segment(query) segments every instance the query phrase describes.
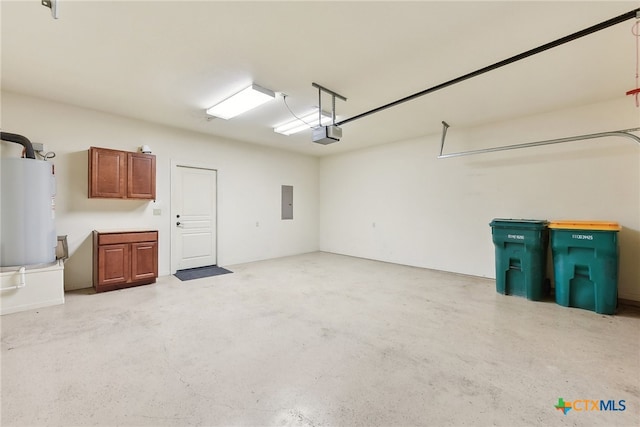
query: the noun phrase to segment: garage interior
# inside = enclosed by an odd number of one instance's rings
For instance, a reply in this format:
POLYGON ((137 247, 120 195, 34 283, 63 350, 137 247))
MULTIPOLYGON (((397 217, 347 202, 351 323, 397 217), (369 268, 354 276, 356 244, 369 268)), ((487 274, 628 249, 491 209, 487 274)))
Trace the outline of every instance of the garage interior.
MULTIPOLYGON (((63 275, 64 303, 2 314, 2 425, 637 425, 640 414, 640 143, 608 133, 623 130, 637 137, 640 120, 638 93, 638 1, 504 2, 134 2, 50 1, 5 1, 0 5, 2 41, 1 128, 42 145, 55 169, 55 229, 68 246, 63 275), (606 220, 620 223, 617 314, 603 315, 586 310, 496 293, 491 221, 495 218, 606 220), (149 285, 95 292, 94 230, 157 230, 157 281, 149 285), (89 148, 151 152, 155 159, 153 199, 92 197, 89 148), (183 282, 173 275, 187 264, 182 197, 213 203, 212 263, 233 273, 183 282), (395 102, 632 11, 632 18, 536 54, 401 103, 395 102), (251 84, 274 92, 268 103, 228 120, 206 114, 209 108, 251 84), (318 144, 311 129, 285 136, 273 128, 318 109, 319 103, 341 129, 341 136, 318 144), (495 148, 600 134, 567 142, 500 151, 495 148), (579 402, 614 401, 616 410, 589 410, 579 402), (209 173, 199 182, 181 168, 209 173), (560 399, 573 402, 573 411, 558 410, 560 399), (482 151, 473 155, 443 158, 441 154, 482 151)), ((1 158, 20 158, 22 147, 3 140, 1 158)), ((547 262, 547 277, 554 286, 552 264, 547 262)))

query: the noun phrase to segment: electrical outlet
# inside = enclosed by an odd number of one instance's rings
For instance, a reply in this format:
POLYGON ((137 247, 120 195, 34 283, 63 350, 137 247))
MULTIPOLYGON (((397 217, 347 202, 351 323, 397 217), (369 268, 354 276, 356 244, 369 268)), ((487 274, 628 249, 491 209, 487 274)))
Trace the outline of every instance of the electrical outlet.
POLYGON ((42 143, 32 142, 32 146, 34 151, 38 151, 40 152, 44 151, 44 144, 42 143))

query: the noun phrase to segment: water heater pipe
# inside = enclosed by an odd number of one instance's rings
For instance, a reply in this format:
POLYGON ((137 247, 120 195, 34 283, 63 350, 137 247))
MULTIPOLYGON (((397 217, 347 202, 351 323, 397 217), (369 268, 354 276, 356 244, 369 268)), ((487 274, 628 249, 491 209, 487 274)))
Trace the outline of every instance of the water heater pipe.
POLYGON ((25 147, 26 157, 32 159, 36 159, 32 144, 29 139, 21 135, 10 133, 4 132, 0 132, 0 139, 6 141, 17 143, 25 147))

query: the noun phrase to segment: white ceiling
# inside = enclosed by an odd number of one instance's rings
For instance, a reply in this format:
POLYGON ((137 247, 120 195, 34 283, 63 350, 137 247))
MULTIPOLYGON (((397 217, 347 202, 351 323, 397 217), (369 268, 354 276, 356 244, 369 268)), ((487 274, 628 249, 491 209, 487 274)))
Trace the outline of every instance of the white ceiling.
POLYGON ((440 132, 442 119, 461 128, 626 96, 625 91, 635 88, 636 47, 631 20, 568 44, 376 114, 344 125, 342 141, 326 147, 311 142, 311 130, 289 137, 274 133, 271 127, 292 118, 280 98, 232 120, 207 119, 203 110, 252 82, 287 95, 292 110, 301 115, 317 104, 317 90, 311 85, 314 81, 348 98, 348 102, 336 101, 338 120, 348 118, 467 73, 639 7, 640 1, 426 2, 375 1, 322 2, 116 1, 107 2, 59 0, 59 20, 55 20, 39 0, 1 1, 2 89, 189 130, 316 155, 328 154, 440 132))

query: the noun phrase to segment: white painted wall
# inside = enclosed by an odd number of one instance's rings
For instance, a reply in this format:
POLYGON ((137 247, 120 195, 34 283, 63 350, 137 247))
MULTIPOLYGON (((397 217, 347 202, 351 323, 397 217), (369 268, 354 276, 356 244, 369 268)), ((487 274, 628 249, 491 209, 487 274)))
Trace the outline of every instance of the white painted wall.
MULTIPOLYGON (((416 266, 494 278, 494 251, 489 223, 493 218, 573 219, 617 221, 624 227, 619 237, 621 251, 620 262, 619 297, 640 301, 640 152, 640 146, 628 139, 610 138, 464 157, 438 160, 440 134, 417 139, 392 143, 343 154, 322 158, 320 162, 320 250, 416 266)), ((636 108, 631 98, 622 99, 500 123, 462 131, 452 122, 444 153, 485 147, 507 145, 640 126, 640 110, 636 108)), ((349 128, 345 125, 342 143, 348 143, 349 128)))
MULTIPOLYGON (((74 289, 91 286, 91 230, 110 228, 151 228, 160 230, 160 275, 170 274, 170 164, 172 160, 206 164, 218 170, 219 265, 226 265, 320 250, 473 275, 495 278, 489 221, 496 217, 555 219, 597 219, 619 221, 624 228, 620 234, 620 298, 640 300, 640 148, 630 140, 611 138, 451 159, 437 160, 440 135, 393 143, 319 159, 119 117, 36 98, 6 92, 2 94, 2 130, 24 135, 56 152, 57 200, 57 234, 68 234, 71 257, 65 266, 65 288, 74 289), (90 145, 135 151, 141 144, 149 144, 157 156, 158 202, 87 199, 87 150, 90 145), (280 189, 283 184, 294 186, 294 221, 280 221, 280 189), (153 216, 154 207, 162 209, 162 216, 153 216)), ((459 129, 453 122, 444 152, 502 145, 639 126, 640 116, 629 98, 469 129, 459 129)), ((19 155, 19 145, 1 142, 2 156, 19 155)), ((348 144, 348 124, 342 143, 348 144)))
MULTIPOLYGON (((170 274, 170 183, 170 160, 209 166, 218 170, 218 262, 221 266, 318 250, 318 159, 311 157, 157 125, 12 93, 2 92, 2 130, 22 134, 34 142, 46 143, 45 149, 56 153, 55 163, 57 180, 56 225, 58 235, 68 235, 70 258, 65 265, 65 288, 69 290, 91 286, 92 251, 91 234, 92 229, 149 228, 159 230, 159 275, 170 274), (88 147, 95 146, 134 151, 143 144, 149 144, 157 158, 157 202, 105 199, 88 199, 87 194, 88 170, 88 147), (281 185, 294 185, 294 220, 284 221, 280 219, 281 185), (153 216, 154 207, 162 209, 162 216, 153 216)), ((2 156, 19 155, 21 148, 18 144, 1 142, 2 156)))

